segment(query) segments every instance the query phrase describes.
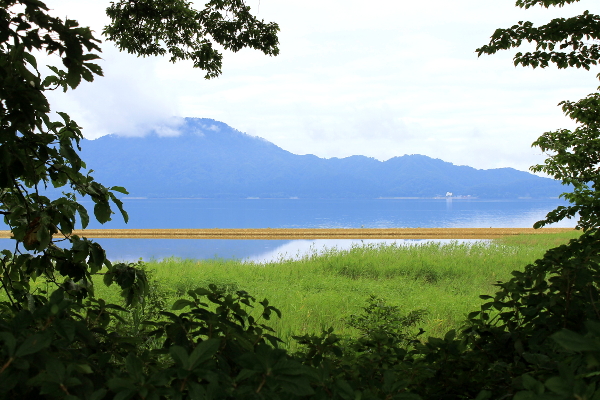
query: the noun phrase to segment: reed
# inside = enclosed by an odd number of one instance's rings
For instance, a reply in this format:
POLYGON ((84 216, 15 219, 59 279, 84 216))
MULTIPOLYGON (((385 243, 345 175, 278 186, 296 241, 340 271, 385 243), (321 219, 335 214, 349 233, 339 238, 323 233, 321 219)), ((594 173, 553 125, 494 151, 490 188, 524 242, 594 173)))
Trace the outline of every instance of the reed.
MULTIPOLYGON (((291 342, 290 336, 307 333, 318 333, 323 329, 333 326, 338 333, 351 335, 356 333, 344 323, 349 316, 360 311, 371 294, 387 300, 388 304, 399 306, 404 313, 419 309, 428 311, 423 326, 429 336, 443 335, 448 329, 460 327, 467 313, 477 309, 480 303, 479 294, 494 294, 494 282, 509 279, 513 270, 519 270, 541 256, 549 248, 561 244, 578 235, 576 231, 546 235, 524 235, 497 240, 466 243, 454 241, 449 243, 421 242, 411 245, 382 244, 356 245, 349 249, 318 249, 298 259, 284 259, 263 264, 233 260, 185 260, 174 258, 148 262, 147 266, 153 277, 172 300, 185 294, 187 290, 213 283, 230 291, 244 290, 261 300, 268 297, 270 303, 281 309, 284 318, 271 322, 282 338, 291 342)), ((100 295, 116 299, 116 293, 98 285, 100 295)))

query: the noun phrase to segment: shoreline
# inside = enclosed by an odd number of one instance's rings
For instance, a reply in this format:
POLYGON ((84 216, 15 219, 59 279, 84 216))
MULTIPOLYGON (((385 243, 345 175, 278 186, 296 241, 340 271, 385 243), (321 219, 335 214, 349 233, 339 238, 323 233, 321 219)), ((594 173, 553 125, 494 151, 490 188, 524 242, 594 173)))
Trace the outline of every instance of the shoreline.
MULTIPOLYGON (((539 229, 527 228, 381 228, 318 229, 304 228, 291 229, 283 228, 237 229, 223 229, 215 228, 213 229, 98 229, 76 230, 72 234, 92 238, 135 239, 226 239, 249 240, 330 239, 492 239, 509 236, 539 234, 549 234, 573 231, 575 228, 543 228, 539 229)), ((7 230, 0 230, 0 238, 11 238, 11 232, 7 230)))

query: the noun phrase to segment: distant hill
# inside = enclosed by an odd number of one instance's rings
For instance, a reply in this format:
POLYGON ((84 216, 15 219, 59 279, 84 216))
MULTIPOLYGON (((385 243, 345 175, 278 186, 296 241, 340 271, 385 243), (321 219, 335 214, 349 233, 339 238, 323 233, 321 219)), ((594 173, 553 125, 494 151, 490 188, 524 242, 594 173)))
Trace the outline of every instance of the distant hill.
POLYGON ((482 198, 555 197, 565 190, 557 181, 510 168, 480 170, 466 166, 456 166, 451 163, 421 155, 403 155, 383 162, 363 156, 325 159, 310 155, 295 155, 263 139, 242 133, 221 122, 209 119, 186 118, 178 136, 159 136, 154 131, 143 137, 130 137, 110 135, 93 140, 82 140, 82 157, 98 181, 108 186, 119 185, 127 188, 131 197, 180 198, 244 198, 249 197, 272 198, 367 198, 390 197, 428 197, 443 196, 448 192, 458 195, 482 198))

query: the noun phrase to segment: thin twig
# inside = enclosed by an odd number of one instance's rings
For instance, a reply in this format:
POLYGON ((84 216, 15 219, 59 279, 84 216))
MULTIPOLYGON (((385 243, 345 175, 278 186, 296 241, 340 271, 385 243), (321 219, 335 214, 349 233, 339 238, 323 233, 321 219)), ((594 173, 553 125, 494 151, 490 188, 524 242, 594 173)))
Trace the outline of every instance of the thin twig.
POLYGON ((2 374, 7 367, 14 361, 14 357, 11 357, 3 366, 0 370, 0 374, 2 374))

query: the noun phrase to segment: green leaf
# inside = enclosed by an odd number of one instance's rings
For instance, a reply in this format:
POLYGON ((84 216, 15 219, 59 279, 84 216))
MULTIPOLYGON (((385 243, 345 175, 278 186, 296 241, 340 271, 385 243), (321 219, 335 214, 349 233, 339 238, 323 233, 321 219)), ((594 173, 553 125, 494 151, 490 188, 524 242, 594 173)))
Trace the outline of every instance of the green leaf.
POLYGON ((80 84, 81 80, 81 75, 78 73, 69 69, 69 71, 66 76, 66 83, 73 89, 74 89, 80 84))
POLYGON ((591 320, 585 321, 585 325, 589 332, 598 337, 600 337, 600 322, 591 320))
POLYGON ((454 340, 456 336, 456 332, 453 328, 452 330, 449 330, 445 335, 444 339, 446 342, 450 342, 454 340))
POLYGON ((128 223, 129 217, 128 218, 128 213, 124 210, 122 201, 115 196, 113 195, 115 194, 110 193, 110 196, 112 200, 117 206, 119 210, 120 211, 125 223, 128 223))
MULTIPOLYGON (((394 400, 422 400, 422 399, 419 395, 411 393, 402 393, 398 394, 395 394, 393 397, 394 400)), ((479 397, 474 400, 480 400, 479 397)), ((488 398, 483 398, 486 399, 488 398)))
POLYGON ((302 365, 294 361, 284 358, 278 361, 271 369, 278 374, 283 375, 302 375, 304 370, 302 365))
POLYGON ((23 53, 23 57, 33 68, 37 69, 37 63, 36 59, 31 53, 25 52, 23 53))
POLYGON ((236 382, 240 382, 244 380, 257 374, 258 372, 254 370, 248 369, 242 369, 235 379, 236 382))
POLYGON ((355 393, 351 386, 350 386, 346 380, 345 380, 340 379, 335 382, 335 386, 340 397, 345 400, 355 400, 355 393))
POLYGON ((173 310, 180 310, 186 307, 192 307, 196 304, 194 302, 186 299, 177 299, 171 308, 173 310))
POLYGON ((538 398, 533 392, 529 391, 521 391, 516 393, 512 400, 537 400, 538 398))
POLYGON ((211 358, 219 349, 221 343, 221 339, 207 339, 199 344, 192 352, 189 357, 189 369, 194 369, 198 365, 205 362, 211 358))
MULTIPOLYGON (((76 326, 76 322, 71 320, 57 319, 54 324, 57 331, 60 335, 66 338, 71 342, 75 339, 76 326)), ((53 305, 53 307, 55 306, 57 305, 53 305)))
POLYGON ((82 229, 86 229, 89 224, 89 215, 86 209, 82 205, 78 204, 77 204, 76 208, 81 220, 82 228, 82 229))
POLYGON ((286 377, 278 377, 277 381, 285 392, 292 394, 296 396, 309 396, 315 393, 307 379, 303 377, 292 377, 294 378, 286 377))
POLYGON ((573 387, 569 385, 566 381, 559 377, 551 377, 545 382, 545 386, 550 390, 555 393, 564 396, 571 396, 573 393, 573 387))
POLYGON ((114 281, 114 274, 110 271, 106 273, 105 274, 103 278, 103 282, 107 287, 111 286, 114 281))
POLYGON ((91 253, 91 259, 94 264, 99 267, 103 265, 105 258, 105 253, 101 246, 97 243, 92 243, 90 247, 91 253))
POLYGON ((87 364, 76 364, 76 367, 78 371, 83 373, 85 374, 89 374, 93 373, 93 371, 91 367, 87 364))
POLYGON ((120 192, 118 193, 126 194, 126 195, 130 193, 123 187, 119 186, 114 186, 110 188, 110 190, 120 192))
POLYGON ((564 329, 552 335, 551 338, 564 348, 571 351, 576 351, 580 352, 589 351, 600 351, 600 345, 597 341, 592 338, 585 337, 569 330, 564 329))
POLYGON ((492 394, 493 393, 487 390, 481 390, 475 399, 476 400, 487 400, 491 398, 492 394))
POLYGON ((84 63, 85 66, 93 73, 100 76, 103 76, 103 72, 101 67, 99 65, 91 63, 84 63))
POLYGON ((89 82, 92 82, 94 79, 93 75, 91 71, 87 69, 82 69, 81 71, 81 75, 83 79, 89 82))
POLYGON ((0 341, 3 341, 8 350, 7 353, 11 358, 14 354, 15 349, 16 345, 16 340, 14 336, 11 333, 7 332, 0 332, 0 341))
POLYGON ((38 249, 45 249, 48 245, 52 239, 52 235, 46 225, 41 225, 36 234, 37 240, 40 242, 37 246, 38 249))
POLYGON ((135 389, 126 389, 119 391, 113 399, 114 400, 126 400, 130 399, 137 394, 137 388, 133 388, 135 389))
POLYGON ((90 400, 101 400, 106 396, 107 390, 102 388, 92 393, 90 400))
POLYGON ((76 252, 75 253, 73 259, 74 262, 78 263, 83 261, 88 257, 89 253, 89 242, 85 240, 74 240, 72 249, 76 252))
POLYGON ((545 389, 543 384, 527 374, 523 374, 522 377, 523 386, 527 389, 538 395, 544 393, 545 389))
POLYGON ((112 213, 109 204, 104 202, 99 202, 101 203, 96 203, 94 207, 94 213, 96 218, 100 223, 104 223, 110 220, 111 220, 111 215, 112 213))
POLYGON ((191 381, 188 382, 188 386, 190 397, 190 399, 201 399, 208 398, 206 395, 206 391, 203 386, 195 382, 191 381))
POLYGON ((31 354, 36 353, 45 348, 49 346, 52 341, 51 335, 47 334, 34 334, 29 336, 17 350, 14 357, 22 357, 31 354))
POLYGON ((141 360, 134 354, 130 352, 126 358, 125 362, 127 370, 130 376, 136 380, 134 381, 142 381, 143 375, 143 364, 141 360))
POLYGON ((65 157, 76 170, 80 169, 81 163, 80 159, 79 157, 71 146, 70 142, 66 142, 62 140, 61 139, 60 150, 60 154, 65 157))
POLYGON ((82 61, 89 61, 97 59, 100 59, 100 56, 96 54, 92 53, 90 53, 83 55, 81 58, 82 61))
POLYGON ((169 348, 169 352, 175 362, 181 365, 181 367, 185 369, 189 369, 189 358, 188 354, 184 348, 180 346, 174 345, 169 348))
POLYGON ((118 378, 112 378, 107 381, 107 386, 112 390, 116 392, 121 391, 118 389, 136 389, 135 383, 128 379, 118 378))
POLYGON ((213 292, 205 288, 197 288, 192 291, 194 292, 199 296, 207 296, 212 294, 213 292))

